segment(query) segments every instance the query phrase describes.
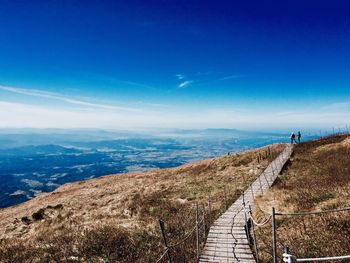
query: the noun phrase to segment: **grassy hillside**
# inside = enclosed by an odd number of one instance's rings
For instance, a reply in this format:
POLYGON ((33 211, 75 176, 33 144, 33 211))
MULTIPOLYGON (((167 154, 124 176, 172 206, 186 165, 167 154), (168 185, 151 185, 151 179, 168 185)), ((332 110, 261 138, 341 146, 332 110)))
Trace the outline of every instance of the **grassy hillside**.
MULTIPOLYGON (((270 212, 272 206, 276 207, 277 212, 288 213, 303 211, 325 210, 346 207, 350 207, 350 136, 334 136, 314 141, 306 142, 296 146, 294 153, 287 168, 274 185, 265 196, 259 198, 253 215, 261 220, 267 216, 262 211, 270 212)), ((292 217, 277 217, 277 235, 279 256, 282 256, 283 244, 288 244, 292 254, 301 257, 314 257, 344 255, 350 254, 350 211, 337 213, 292 217)), ((262 262, 271 262, 271 224, 265 227, 258 229, 257 236, 262 262)))
MULTIPOLYGON (((38 197, 20 205, 0 210, 0 262, 101 262, 101 259, 108 259, 112 262, 154 262, 163 251, 158 223, 158 218, 165 221, 167 234, 170 243, 176 242, 194 227, 195 203, 199 202, 201 208, 205 206, 208 214, 207 203, 210 194, 213 203, 211 220, 215 219, 225 210, 224 187, 226 187, 228 203, 232 203, 268 164, 276 154, 283 149, 284 145, 272 145, 271 150, 274 155, 258 163, 257 158, 258 154, 265 155, 267 147, 236 154, 232 154, 208 160, 200 161, 171 169, 162 169, 139 173, 118 174, 81 182, 67 184, 50 193, 38 197)), ((191 245, 172 251, 176 262, 194 262, 189 258, 183 258, 183 248, 190 257, 194 252, 194 240, 190 239, 191 245)))

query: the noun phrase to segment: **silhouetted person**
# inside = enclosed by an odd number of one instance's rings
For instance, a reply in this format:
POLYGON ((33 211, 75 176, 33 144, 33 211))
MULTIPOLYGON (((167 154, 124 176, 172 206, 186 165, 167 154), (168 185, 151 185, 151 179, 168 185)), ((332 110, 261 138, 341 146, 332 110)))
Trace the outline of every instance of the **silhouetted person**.
POLYGON ((291 138, 291 144, 293 144, 293 142, 296 142, 295 137, 296 137, 293 131, 290 138, 291 138))
POLYGON ((300 143, 301 137, 301 132, 299 130, 297 136, 298 139, 298 143, 300 143))

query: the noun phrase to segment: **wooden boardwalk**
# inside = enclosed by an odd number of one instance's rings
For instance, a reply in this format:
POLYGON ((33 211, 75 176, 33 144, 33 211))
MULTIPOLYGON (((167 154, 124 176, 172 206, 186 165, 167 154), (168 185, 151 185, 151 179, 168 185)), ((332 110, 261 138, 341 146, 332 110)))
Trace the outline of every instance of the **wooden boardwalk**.
POLYGON ((238 262, 251 263, 256 262, 250 247, 245 229, 247 218, 243 206, 243 201, 248 212, 249 205, 253 205, 254 197, 262 193, 271 186, 281 171, 283 167, 290 157, 293 150, 292 146, 288 144, 282 153, 273 161, 269 165, 264 171, 250 186, 231 206, 228 210, 215 221, 211 227, 207 238, 205 247, 200 257, 199 263, 216 262, 230 262, 234 263, 238 262))

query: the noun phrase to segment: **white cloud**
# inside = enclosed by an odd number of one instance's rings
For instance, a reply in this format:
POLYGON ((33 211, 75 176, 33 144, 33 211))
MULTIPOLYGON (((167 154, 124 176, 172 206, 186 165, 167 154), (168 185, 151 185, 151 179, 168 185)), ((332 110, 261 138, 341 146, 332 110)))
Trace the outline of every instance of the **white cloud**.
POLYGON ((179 80, 183 80, 185 77, 185 76, 181 74, 177 74, 176 76, 179 80))
POLYGON ((187 79, 187 78, 185 75, 181 74, 177 74, 176 76, 177 78, 180 82, 178 86, 178 88, 185 88, 189 86, 189 85, 195 81, 192 80, 187 79))
POLYGON ((178 86, 178 88, 185 88, 189 86, 193 81, 188 80, 181 82, 178 86))

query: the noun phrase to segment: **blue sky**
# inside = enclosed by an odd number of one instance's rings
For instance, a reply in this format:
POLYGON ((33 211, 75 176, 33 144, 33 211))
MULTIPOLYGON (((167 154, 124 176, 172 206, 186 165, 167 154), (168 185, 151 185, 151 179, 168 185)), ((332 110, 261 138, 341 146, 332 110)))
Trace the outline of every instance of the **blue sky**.
POLYGON ((350 124, 350 3, 346 1, 198 1, 185 0, 131 1, 49 1, 0 1, 0 127, 111 128, 115 129, 160 128, 202 128, 215 127, 257 129, 302 127, 306 129, 350 124))

